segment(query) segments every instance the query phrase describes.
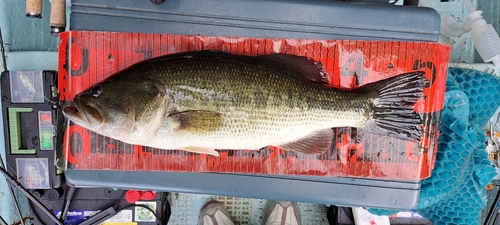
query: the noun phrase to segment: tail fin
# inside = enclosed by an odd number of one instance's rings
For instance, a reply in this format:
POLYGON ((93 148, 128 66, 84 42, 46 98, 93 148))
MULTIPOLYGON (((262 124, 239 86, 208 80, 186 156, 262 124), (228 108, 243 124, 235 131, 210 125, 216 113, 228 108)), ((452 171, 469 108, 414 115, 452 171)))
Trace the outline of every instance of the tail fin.
POLYGON ((368 132, 381 133, 385 133, 400 138, 419 142, 421 137, 423 122, 421 116, 413 109, 415 104, 422 96, 427 80, 424 72, 419 71, 404 74, 391 78, 367 85, 362 89, 369 94, 373 103, 372 108, 371 121, 361 129, 368 132))

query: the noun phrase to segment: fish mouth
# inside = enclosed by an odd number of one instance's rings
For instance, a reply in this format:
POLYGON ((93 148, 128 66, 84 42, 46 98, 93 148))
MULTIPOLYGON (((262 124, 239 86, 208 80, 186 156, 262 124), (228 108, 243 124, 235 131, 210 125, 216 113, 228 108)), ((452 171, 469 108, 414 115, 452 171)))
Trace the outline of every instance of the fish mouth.
POLYGON ((97 107, 91 104, 87 104, 83 103, 80 99, 76 98, 75 97, 74 102, 75 106, 71 106, 63 108, 63 113, 65 116, 76 124, 82 126, 86 128, 94 128, 96 129, 101 127, 105 123, 105 118, 103 112, 97 107))

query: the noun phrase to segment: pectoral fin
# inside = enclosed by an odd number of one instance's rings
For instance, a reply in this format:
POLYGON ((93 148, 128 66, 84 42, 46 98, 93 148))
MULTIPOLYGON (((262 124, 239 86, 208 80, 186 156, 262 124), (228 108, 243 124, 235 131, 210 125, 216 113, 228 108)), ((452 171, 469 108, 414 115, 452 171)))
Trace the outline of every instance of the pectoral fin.
POLYGON ((220 113, 211 111, 199 110, 192 110, 188 111, 184 111, 175 113, 168 116, 179 123, 178 130, 180 131, 184 131, 196 133, 213 131, 222 126, 222 117, 220 113))
POLYGON ((216 150, 209 148, 201 147, 191 146, 187 146, 189 147, 184 147, 179 149, 182 150, 196 153, 205 154, 216 156, 217 156, 218 158, 219 154, 216 150))
POLYGON ((294 142, 276 146, 285 150, 299 152, 307 154, 322 154, 329 149, 332 143, 333 137, 333 129, 326 129, 317 132, 308 137, 299 140, 294 142))

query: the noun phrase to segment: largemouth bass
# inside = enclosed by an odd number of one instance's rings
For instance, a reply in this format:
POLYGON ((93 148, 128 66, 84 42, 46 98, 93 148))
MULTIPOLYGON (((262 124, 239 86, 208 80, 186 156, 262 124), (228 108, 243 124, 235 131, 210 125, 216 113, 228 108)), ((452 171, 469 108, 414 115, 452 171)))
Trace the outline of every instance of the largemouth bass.
POLYGON ((418 142, 422 134, 422 118, 413 108, 415 103, 422 95, 426 80, 424 72, 412 72, 367 85, 352 91, 331 88, 311 78, 323 76, 324 71, 320 65, 305 57, 284 55, 273 55, 257 57, 241 56, 217 52, 198 52, 171 55, 140 62, 118 73, 75 96, 74 101, 75 107, 63 108, 64 115, 76 124, 102 135, 128 143, 164 149, 177 149, 218 156, 216 149, 259 149, 266 146, 276 146, 286 150, 315 154, 323 152, 330 147, 333 137, 332 127, 356 127, 371 132, 376 132, 418 142))

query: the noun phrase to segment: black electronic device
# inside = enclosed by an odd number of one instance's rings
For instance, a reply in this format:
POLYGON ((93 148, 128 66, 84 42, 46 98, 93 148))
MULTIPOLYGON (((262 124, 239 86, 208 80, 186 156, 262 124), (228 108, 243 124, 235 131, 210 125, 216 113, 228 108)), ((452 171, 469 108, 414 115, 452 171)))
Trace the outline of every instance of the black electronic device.
POLYGON ((125 191, 121 189, 105 188, 76 188, 65 182, 63 171, 56 167, 56 154, 63 154, 56 142, 64 136, 57 133, 57 127, 63 127, 58 101, 57 76, 56 71, 7 71, 2 73, 1 80, 2 105, 6 158, 6 170, 10 176, 17 180, 20 186, 30 193, 37 204, 30 204, 31 224, 36 225, 44 225, 55 224, 55 218, 46 214, 50 213, 60 219, 61 214, 66 214, 65 219, 60 221, 65 225, 88 224, 98 224, 105 221, 109 222, 134 223, 140 225, 167 224, 170 212, 169 205, 167 197, 168 193, 157 193, 155 198, 133 204, 126 201, 124 197, 125 191), (40 207, 47 208, 45 213, 40 207))
POLYGON ((57 75, 55 71, 7 71, 2 73, 1 80, 3 122, 6 154, 6 170, 14 177, 27 189, 40 189, 47 190, 60 188, 62 184, 62 176, 60 171, 58 172, 55 166, 56 134, 55 128, 57 109, 57 75))

